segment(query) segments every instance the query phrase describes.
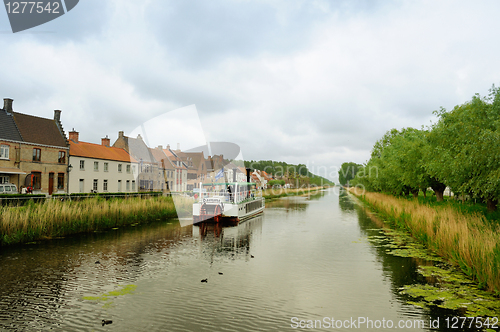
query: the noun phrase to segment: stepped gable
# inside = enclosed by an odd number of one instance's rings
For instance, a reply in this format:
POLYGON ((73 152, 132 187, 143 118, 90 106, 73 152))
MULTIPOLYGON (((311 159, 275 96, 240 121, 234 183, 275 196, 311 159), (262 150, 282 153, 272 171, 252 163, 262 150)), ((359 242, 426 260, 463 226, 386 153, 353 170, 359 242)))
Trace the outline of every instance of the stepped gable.
POLYGON ((67 147, 66 138, 61 133, 54 119, 48 119, 35 116, 12 112, 14 120, 22 137, 25 142, 40 144, 50 146, 67 147))

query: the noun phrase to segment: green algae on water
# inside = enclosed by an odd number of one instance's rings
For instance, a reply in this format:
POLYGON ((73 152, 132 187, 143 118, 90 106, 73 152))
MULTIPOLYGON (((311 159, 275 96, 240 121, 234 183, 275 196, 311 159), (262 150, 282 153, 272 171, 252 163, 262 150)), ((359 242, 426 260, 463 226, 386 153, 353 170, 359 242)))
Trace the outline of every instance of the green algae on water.
POLYGON ((103 307, 105 308, 109 308, 113 306, 112 299, 112 298, 125 295, 134 292, 137 287, 136 285, 130 284, 124 286, 120 289, 108 292, 99 296, 84 296, 83 299, 84 300, 100 302, 104 302, 103 307))

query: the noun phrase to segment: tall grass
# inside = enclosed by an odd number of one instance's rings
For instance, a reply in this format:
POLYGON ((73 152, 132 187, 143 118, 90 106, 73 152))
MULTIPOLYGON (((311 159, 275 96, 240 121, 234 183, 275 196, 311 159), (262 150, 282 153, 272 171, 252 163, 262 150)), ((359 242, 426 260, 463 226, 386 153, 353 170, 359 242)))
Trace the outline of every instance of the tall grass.
POLYGON ((394 226, 407 230, 416 238, 450 262, 457 265, 468 275, 477 281, 481 287, 491 291, 500 292, 500 227, 487 221, 484 215, 477 213, 464 213, 451 206, 431 206, 420 203, 416 200, 411 201, 403 198, 398 198, 384 194, 367 192, 354 188, 349 190, 389 220, 394 226))
POLYGON ((106 200, 102 198, 97 197, 80 201, 70 201, 48 200, 43 203, 31 203, 22 207, 0 207, 0 245, 27 242, 39 239, 56 237, 114 227, 154 219, 176 217, 175 205, 170 197, 132 198, 106 200))

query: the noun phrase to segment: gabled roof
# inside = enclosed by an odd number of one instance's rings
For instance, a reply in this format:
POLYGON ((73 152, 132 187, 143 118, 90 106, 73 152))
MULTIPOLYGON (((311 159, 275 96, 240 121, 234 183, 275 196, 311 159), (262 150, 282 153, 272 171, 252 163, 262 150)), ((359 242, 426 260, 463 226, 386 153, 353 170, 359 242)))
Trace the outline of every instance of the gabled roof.
POLYGON ((184 161, 184 158, 191 158, 191 160, 193 164, 193 168, 198 168, 201 162, 205 160, 204 153, 202 152, 182 152, 183 156, 182 155, 180 156, 184 161))
POLYGON ((137 162, 134 158, 127 153, 124 149, 113 147, 107 147, 103 145, 96 144, 78 141, 80 142, 76 143, 71 140, 69 141, 70 147, 70 156, 84 157, 98 159, 117 161, 128 162, 137 162))
POLYGON ((14 120, 13 114, 1 109, 0 112, 0 139, 3 139, 15 141, 23 141, 22 137, 18 129, 14 120))
POLYGON ((205 166, 207 170, 208 171, 212 171, 214 170, 213 165, 212 159, 211 161, 210 159, 205 161, 205 166))
POLYGON ((162 149, 158 148, 150 148, 150 151, 154 158, 159 162, 160 162, 165 169, 170 169, 175 168, 175 167, 171 161, 162 149))
POLYGON ((67 148, 66 140, 59 130, 54 119, 49 119, 13 112, 14 120, 22 137, 25 142, 62 147, 67 148))
POLYGON ((166 155, 170 160, 175 168, 182 169, 187 169, 187 167, 183 162, 181 158, 173 151, 170 149, 163 149, 163 150, 166 155), (177 164, 178 160, 180 162, 182 166, 178 166, 177 164))
POLYGON ((238 172, 246 174, 246 171, 242 171, 240 168, 240 167, 237 166, 233 163, 231 162, 223 167, 225 168, 223 169, 227 170, 231 170, 236 168, 238 170, 235 172, 239 173, 238 172))
POLYGON ((143 162, 150 163, 156 163, 157 161, 152 154, 148 147, 142 139, 143 138, 137 138, 125 137, 127 140, 130 155, 134 157, 138 161, 142 160, 143 162))

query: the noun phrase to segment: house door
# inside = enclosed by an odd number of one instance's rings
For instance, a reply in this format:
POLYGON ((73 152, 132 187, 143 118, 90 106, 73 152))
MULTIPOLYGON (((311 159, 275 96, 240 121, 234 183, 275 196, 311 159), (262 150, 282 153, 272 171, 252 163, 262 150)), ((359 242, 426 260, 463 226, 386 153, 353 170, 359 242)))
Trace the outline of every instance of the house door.
POLYGON ((80 179, 79 182, 79 192, 82 193, 84 192, 84 179, 80 179))
POLYGON ((53 191, 54 181, 54 173, 49 173, 49 186, 48 191, 49 195, 52 195, 53 191))

